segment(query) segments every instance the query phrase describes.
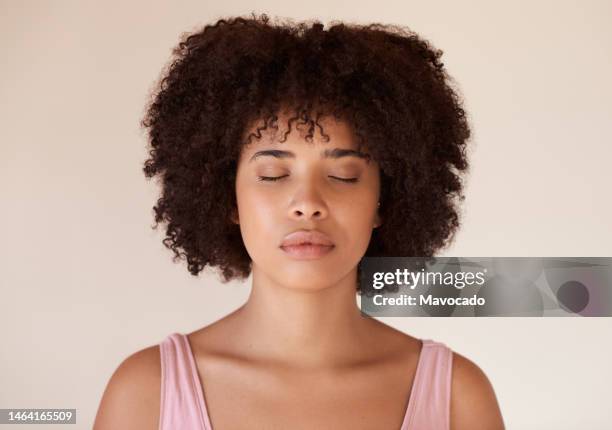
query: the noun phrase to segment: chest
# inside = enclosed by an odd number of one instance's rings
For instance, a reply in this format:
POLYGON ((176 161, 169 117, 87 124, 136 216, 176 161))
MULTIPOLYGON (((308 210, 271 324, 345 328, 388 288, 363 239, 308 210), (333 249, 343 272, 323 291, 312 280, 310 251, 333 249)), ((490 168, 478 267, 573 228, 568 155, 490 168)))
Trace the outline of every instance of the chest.
POLYGON ((390 366, 371 366, 360 368, 330 371, 305 372, 220 366, 209 364, 201 367, 200 376, 209 417, 215 430, 244 429, 247 422, 249 429, 380 429, 399 430, 405 415, 414 373, 405 368, 399 369, 390 366))

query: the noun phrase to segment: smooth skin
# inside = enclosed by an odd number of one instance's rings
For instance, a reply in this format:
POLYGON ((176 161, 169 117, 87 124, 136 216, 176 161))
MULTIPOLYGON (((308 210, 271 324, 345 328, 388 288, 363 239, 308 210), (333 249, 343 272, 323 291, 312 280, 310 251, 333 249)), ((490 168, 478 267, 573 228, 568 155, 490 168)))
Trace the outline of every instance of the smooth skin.
MULTIPOLYGON (((375 319, 362 316, 356 300, 357 265, 365 253, 373 230, 383 222, 376 208, 380 193, 380 170, 375 160, 357 156, 323 157, 324 150, 356 150, 355 137, 345 123, 326 118, 320 121, 330 141, 325 141, 318 132, 312 143, 303 141, 304 130, 293 128, 286 141, 279 144, 274 128, 263 131, 263 138, 242 149, 236 180, 237 209, 231 220, 240 227, 245 246, 253 262, 251 294, 245 304, 225 317, 188 335, 195 358, 214 430, 256 429, 399 429, 404 417, 421 347, 420 341, 375 319), (299 229, 317 229, 328 235, 336 245, 331 252, 316 260, 294 260, 278 247, 285 235, 299 229), (281 177, 278 181, 261 181, 260 177, 281 177), (356 182, 341 181, 356 177, 356 182)), ((161 372, 159 346, 155 345, 136 352, 124 360, 114 372, 103 395, 93 430, 158 429, 159 421, 161 372)), ((504 424, 493 388, 481 369, 462 355, 453 352, 451 399, 451 430, 504 430, 504 424)))

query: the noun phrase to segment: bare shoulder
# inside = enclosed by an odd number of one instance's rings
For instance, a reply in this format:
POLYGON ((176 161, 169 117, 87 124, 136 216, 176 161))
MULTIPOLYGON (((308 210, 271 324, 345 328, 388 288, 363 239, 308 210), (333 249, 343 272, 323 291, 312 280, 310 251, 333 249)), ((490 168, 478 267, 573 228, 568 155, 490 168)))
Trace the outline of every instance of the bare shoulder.
POLYGON ((135 352, 121 362, 110 378, 102 397, 96 417, 93 429, 100 430, 157 429, 159 425, 159 419, 161 384, 161 366, 159 345, 154 345, 135 352))
POLYGON ((473 362, 460 354, 453 352, 451 395, 451 430, 504 430, 505 428, 500 410, 494 390, 488 378, 481 368, 473 362))
POLYGON ((421 343, 420 339, 414 337, 374 318, 369 318, 366 320, 371 327, 370 333, 372 337, 370 345, 375 345, 378 350, 383 351, 387 349, 394 350, 401 352, 406 352, 418 355, 420 353, 421 343))

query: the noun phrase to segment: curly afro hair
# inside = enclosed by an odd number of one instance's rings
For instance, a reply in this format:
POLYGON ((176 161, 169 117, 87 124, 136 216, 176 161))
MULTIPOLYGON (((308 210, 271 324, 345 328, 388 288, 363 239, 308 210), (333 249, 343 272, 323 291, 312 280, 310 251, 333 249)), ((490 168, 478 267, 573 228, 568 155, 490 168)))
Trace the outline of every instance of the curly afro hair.
MULTIPOLYGON (((380 214, 384 223, 374 231, 365 256, 399 256, 432 258, 435 252, 449 244, 460 223, 455 199, 464 200, 461 172, 468 169, 465 147, 470 131, 461 99, 440 59, 442 53, 421 37, 403 27, 379 24, 361 25, 334 22, 326 29, 319 21, 296 23, 289 19, 272 23, 266 14, 220 19, 196 32, 185 34, 172 52, 173 56, 156 84, 141 125, 148 130, 149 157, 143 165, 146 178, 158 175, 161 183, 161 196, 154 207, 156 229, 160 222, 166 223, 165 246, 174 252, 174 260, 185 257, 190 274, 197 276, 206 266, 218 268, 225 282, 249 276, 253 265, 242 240, 239 226, 230 221, 236 207, 235 184, 237 165, 241 148, 278 119, 278 113, 289 107, 292 116, 288 119, 289 132, 293 121, 308 125, 307 141, 322 116, 331 115, 352 127, 360 149, 363 145, 380 165, 381 183, 380 214), (250 126, 262 122, 256 133, 245 136, 250 126)), ((357 293, 367 293, 358 283, 357 293)))

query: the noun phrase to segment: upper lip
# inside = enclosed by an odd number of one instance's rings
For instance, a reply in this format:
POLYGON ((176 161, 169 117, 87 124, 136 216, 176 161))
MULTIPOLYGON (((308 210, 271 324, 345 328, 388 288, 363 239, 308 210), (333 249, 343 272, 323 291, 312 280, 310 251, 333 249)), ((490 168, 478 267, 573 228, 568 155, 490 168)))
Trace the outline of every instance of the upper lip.
POLYGON ((298 230, 287 235, 283 240, 280 246, 286 246, 308 244, 319 245, 332 246, 334 245, 330 238, 325 234, 317 230, 298 230))

